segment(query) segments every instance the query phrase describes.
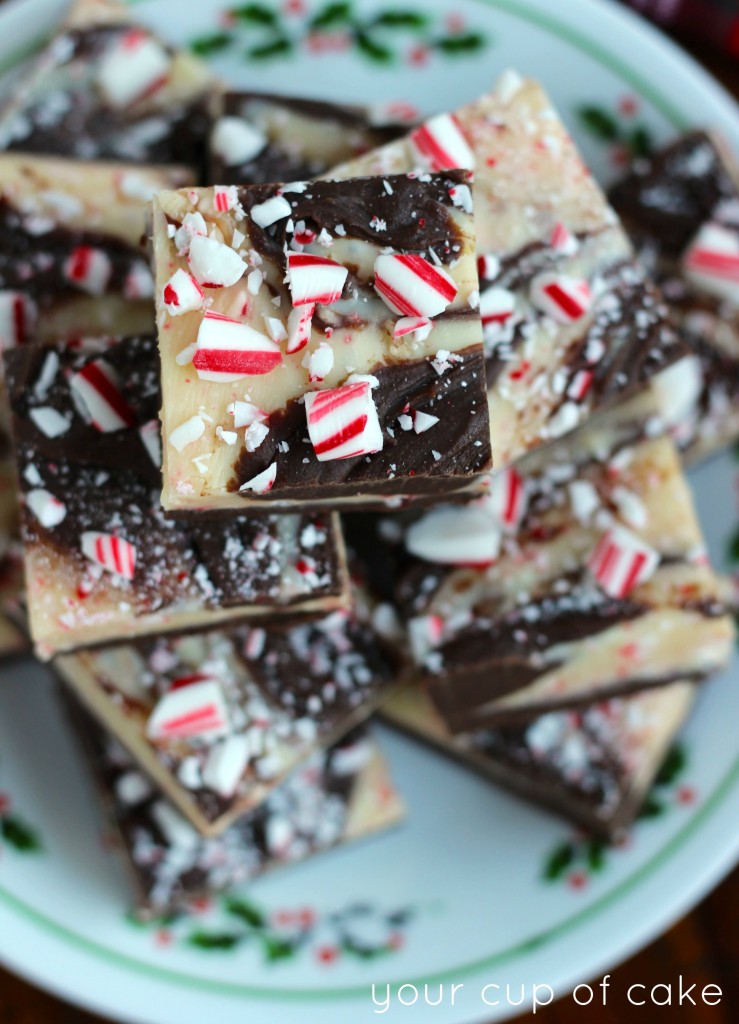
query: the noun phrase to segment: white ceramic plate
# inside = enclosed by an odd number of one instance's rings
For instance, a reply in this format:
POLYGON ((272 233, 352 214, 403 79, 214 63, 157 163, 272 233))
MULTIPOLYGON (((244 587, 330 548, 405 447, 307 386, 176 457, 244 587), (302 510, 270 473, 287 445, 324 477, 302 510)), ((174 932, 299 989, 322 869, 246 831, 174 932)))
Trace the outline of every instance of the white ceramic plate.
MULTIPOLYGON (((410 808, 409 824, 393 834, 288 871, 253 886, 247 896, 276 928, 307 907, 314 923, 306 943, 292 957, 269 962, 263 932, 250 933, 218 903, 174 924, 139 927, 126 918, 127 882, 101 843, 94 796, 40 668, 29 664, 6 670, 0 689, 0 870, 0 957, 7 966, 67 998, 117 1019, 154 1024, 340 1022, 384 1019, 469 1024, 529 1009, 533 984, 550 985, 559 996, 613 966, 683 914, 733 865, 739 852, 738 662, 726 677, 709 686, 683 739, 688 762, 679 777, 655 794, 663 813, 639 824, 630 844, 588 864, 584 847, 574 840, 575 860, 553 880, 545 880, 546 868, 573 838, 566 825, 503 794, 466 771, 393 734, 384 737, 410 808), (378 999, 387 985, 419 985, 419 1002, 376 1015, 370 991, 374 982, 378 999), (385 954, 360 959, 338 949, 339 914, 362 944, 385 954), (487 983, 509 984, 518 1006, 486 1007, 480 992, 487 983), (433 1009, 424 1002, 424 981, 431 1000, 442 999, 433 1009)), ((339 27, 309 41, 306 20, 325 4, 320 0, 289 0, 265 5, 274 23, 237 29, 213 59, 217 69, 237 84, 285 92, 306 91, 338 100, 409 101, 424 112, 456 105, 485 90, 503 67, 511 64, 545 82, 599 176, 608 177, 627 146, 668 137, 691 123, 718 126, 739 148, 739 118, 733 102, 683 54, 621 8, 593 0, 404 0, 401 9, 428 15, 428 22, 415 28, 383 27, 375 16, 401 7, 389 0, 354 0, 354 16, 374 25, 360 50, 339 27), (256 48, 282 52, 257 62, 245 54, 256 48)), ((692 476, 710 544, 720 567, 736 520, 735 467, 727 454, 692 476)), ((218 3, 142 0, 138 14, 177 44, 222 32, 218 3)), ((15 0, 0 7, 0 60, 7 69, 35 44, 38 27, 50 25, 65 5, 57 0, 15 0)))

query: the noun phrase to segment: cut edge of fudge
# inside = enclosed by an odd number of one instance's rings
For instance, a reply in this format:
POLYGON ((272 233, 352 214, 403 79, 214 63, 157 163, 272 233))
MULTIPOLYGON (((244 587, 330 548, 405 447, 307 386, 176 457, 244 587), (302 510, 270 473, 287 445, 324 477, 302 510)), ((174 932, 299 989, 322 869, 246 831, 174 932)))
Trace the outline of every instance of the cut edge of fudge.
POLYGON ((589 832, 615 843, 633 823, 676 735, 687 719, 695 700, 695 686, 688 682, 674 682, 665 687, 603 702, 594 702, 582 711, 600 717, 607 723, 615 705, 625 709, 632 708, 638 720, 640 703, 650 708, 655 731, 645 738, 645 754, 635 770, 626 759, 622 762, 620 780, 614 758, 615 751, 604 748, 603 766, 605 778, 615 779, 616 794, 608 804, 592 799, 592 793, 577 785, 577 777, 569 783, 564 772, 554 764, 544 771, 531 752, 522 758, 521 750, 526 748, 526 731, 539 728, 556 750, 556 741, 547 736, 556 720, 569 715, 566 711, 540 716, 523 727, 503 728, 453 736, 419 686, 408 687, 396 694, 382 710, 381 717, 390 724, 467 764, 496 783, 556 814, 563 816, 589 832))

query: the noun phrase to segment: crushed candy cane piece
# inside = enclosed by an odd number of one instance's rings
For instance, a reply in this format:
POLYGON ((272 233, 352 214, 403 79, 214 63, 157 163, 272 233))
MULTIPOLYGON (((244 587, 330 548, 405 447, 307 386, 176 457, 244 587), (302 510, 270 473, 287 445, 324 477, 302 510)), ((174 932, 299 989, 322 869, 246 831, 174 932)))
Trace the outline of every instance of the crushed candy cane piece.
POLYGON ((586 280, 548 272, 537 275, 532 282, 530 290, 531 302, 535 307, 559 323, 565 325, 578 320, 588 312, 593 302, 592 292, 586 280))
POLYGON ((271 490, 276 479, 277 471, 277 465, 273 462, 269 467, 259 474, 239 487, 240 492, 248 490, 258 494, 264 494, 271 490))
POLYGON ((244 260, 228 245, 205 235, 196 234, 192 239, 189 246, 188 263, 193 275, 199 284, 207 288, 229 287, 239 281, 248 268, 244 260))
POLYGON ((203 290, 193 276, 180 267, 172 276, 163 289, 163 301, 168 313, 173 316, 182 314, 199 309, 203 306, 205 296, 203 290))
POLYGON ((249 162, 262 152, 268 143, 268 139, 265 134, 241 118, 230 116, 224 116, 217 121, 211 134, 210 143, 213 150, 226 166, 235 166, 249 162))
POLYGON ((200 739, 214 739, 228 734, 230 730, 229 717, 223 689, 219 681, 213 678, 207 678, 203 680, 183 685, 174 685, 155 705, 148 719, 146 730, 147 735, 151 740, 200 739))
POLYGON ((431 171, 441 171, 459 168, 474 169, 475 164, 474 154, 464 135, 458 120, 454 115, 440 114, 430 119, 411 133, 410 138, 413 145, 431 171))
POLYGON ((91 361, 78 372, 71 375, 69 385, 79 409, 88 413, 87 417, 94 427, 102 433, 108 433, 132 427, 137 423, 135 414, 123 397, 120 388, 120 382, 114 369, 103 357, 91 361))
POLYGON ((638 585, 646 581, 654 572, 659 564, 660 557, 657 551, 625 527, 614 525, 603 534, 588 560, 588 567, 596 581, 609 596, 620 599, 624 598, 638 585))
POLYGON ((458 292, 457 285, 447 272, 416 254, 381 254, 375 261, 375 289, 392 311, 402 316, 408 316, 432 318, 442 313, 455 298, 458 292))
POLYGON ((383 437, 375 404, 372 395, 372 383, 367 380, 357 380, 340 387, 306 394, 305 403, 309 436, 318 461, 330 461, 375 453, 383 448, 383 437))
POLYGON ((408 529, 405 538, 405 546, 410 553, 423 560, 439 564, 449 564, 471 566, 488 566, 497 560, 501 543, 501 531, 487 510, 479 504, 455 507, 438 507, 425 514, 408 529))
POLYGON ((136 561, 136 548, 132 543, 118 536, 95 531, 84 531, 81 537, 81 550, 86 557, 114 575, 118 575, 129 581, 134 577, 136 561))
POLYGON ((348 270, 330 258, 310 254, 290 252, 288 256, 288 282, 294 307, 319 304, 328 305, 340 299, 348 274, 348 270))
POLYGON ((66 518, 66 505, 47 490, 42 488, 35 488, 27 493, 25 499, 27 505, 41 525, 46 528, 52 528, 60 524, 66 518))
POLYGON ((201 379, 216 382, 228 382, 252 375, 262 375, 270 372, 282 362, 282 354, 278 344, 270 338, 242 322, 208 310, 200 323, 192 363, 201 379))

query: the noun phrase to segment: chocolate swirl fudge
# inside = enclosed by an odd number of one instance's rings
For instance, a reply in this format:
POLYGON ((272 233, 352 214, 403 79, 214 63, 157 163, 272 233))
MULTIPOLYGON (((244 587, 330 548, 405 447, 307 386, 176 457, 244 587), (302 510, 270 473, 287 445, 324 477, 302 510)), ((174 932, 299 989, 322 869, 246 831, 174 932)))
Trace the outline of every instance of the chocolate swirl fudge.
POLYGON ((262 93, 229 91, 215 97, 213 103, 213 120, 209 137, 208 182, 215 184, 258 184, 314 178, 338 163, 354 158, 405 133, 407 126, 390 123, 388 112, 303 98, 262 93))
POLYGON ((295 766, 363 720, 386 698, 395 679, 394 665, 379 651, 376 636, 362 613, 336 612, 316 621, 156 639, 60 657, 55 664, 64 679, 100 722, 121 741, 172 802, 205 835, 219 834, 245 812, 261 804, 295 766))
POLYGON ((108 819, 118 838, 135 894, 134 912, 143 920, 186 911, 199 900, 249 882, 263 874, 396 825, 403 819, 405 811, 379 747, 365 728, 356 730, 326 751, 316 755, 273 792, 263 805, 231 826, 221 837, 203 838, 153 786, 124 748, 100 728, 78 705, 70 700, 70 715, 98 787, 108 819))
POLYGON ((676 682, 666 686, 589 704, 581 709, 552 711, 525 723, 453 735, 420 687, 411 687, 399 693, 385 707, 382 714, 389 722, 441 748, 514 792, 569 819, 592 834, 616 842, 637 817, 671 745, 695 701, 695 686, 685 682, 676 682))
POLYGON ((253 508, 364 507, 410 496, 432 497, 471 487, 490 467, 490 442, 470 188, 466 171, 441 174, 388 176, 350 181, 186 190, 160 193, 154 204, 154 241, 163 398, 164 508, 173 512, 253 508))
POLYGON ((739 171, 734 157, 722 141, 700 130, 684 135, 650 157, 639 158, 627 176, 610 190, 610 198, 633 239, 641 258, 662 289, 691 354, 658 378, 660 401, 676 442, 691 462, 713 452, 739 435, 739 171))
POLYGON ((727 588, 711 570, 673 442, 654 433, 662 427, 652 414, 652 396, 644 395, 598 419, 566 441, 531 454, 520 466, 493 477, 488 497, 463 507, 441 506, 418 517, 380 521, 377 540, 364 557, 380 572, 381 560, 374 554, 382 540, 389 549, 384 571, 394 584, 393 600, 408 631, 413 658, 429 695, 451 732, 467 732, 530 719, 546 711, 585 704, 677 680, 698 682, 723 666, 730 654, 734 635, 727 588))
POLYGON ((540 85, 508 71, 492 92, 450 114, 437 115, 402 139, 330 171, 326 177, 342 179, 362 174, 392 174, 420 169, 432 172, 459 166, 474 169, 474 201, 480 277, 480 311, 483 321, 494 467, 502 469, 539 445, 567 434, 595 412, 637 390, 686 351, 667 321, 667 310, 637 261, 626 235, 540 85))
POLYGON ((182 164, 199 171, 203 162, 208 122, 208 99, 217 84, 203 63, 187 53, 173 50, 132 20, 130 7, 115 0, 76 0, 60 31, 42 53, 29 77, 20 83, 0 118, 0 149, 43 155, 53 154, 81 160, 108 160, 152 164, 182 164))
POLYGON ((152 330, 154 285, 148 257, 142 244, 146 229, 146 205, 157 191, 186 183, 190 176, 181 168, 137 167, 108 163, 78 163, 62 159, 0 154, 0 347, 4 350, 29 341, 43 342, 82 335, 135 333, 152 330))
POLYGON ((22 503, 22 523, 30 626, 37 653, 45 659, 57 652, 149 633, 211 627, 226 621, 290 612, 317 613, 345 604, 348 599, 343 544, 336 517, 299 513, 285 517, 233 517, 226 523, 200 519, 193 525, 166 519, 159 506, 161 471, 159 366, 155 339, 147 335, 120 339, 85 339, 66 344, 21 347, 6 353, 6 369, 22 503))

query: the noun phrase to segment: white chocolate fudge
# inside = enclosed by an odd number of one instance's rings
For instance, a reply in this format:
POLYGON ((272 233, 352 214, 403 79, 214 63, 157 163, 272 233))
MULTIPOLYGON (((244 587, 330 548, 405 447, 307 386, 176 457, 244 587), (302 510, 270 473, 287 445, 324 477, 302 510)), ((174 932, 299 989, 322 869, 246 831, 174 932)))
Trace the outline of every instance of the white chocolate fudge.
POLYGON ((636 260, 627 237, 540 85, 508 71, 492 92, 448 115, 435 116, 404 138, 328 172, 326 177, 339 179, 364 174, 387 174, 462 166, 474 169, 474 200, 480 276, 480 307, 484 328, 494 468, 502 469, 544 442, 561 437, 585 421, 594 412, 638 388, 685 351, 666 319, 666 309, 636 260))
POLYGON ((569 819, 592 834, 616 842, 638 816, 665 759, 694 702, 696 687, 684 681, 662 687, 587 705, 583 709, 552 711, 525 723, 453 736, 421 687, 409 687, 398 693, 385 707, 382 714, 389 722, 435 745, 489 776, 493 781, 569 819))
MULTIPOLYGON (((516 468, 494 477, 489 496, 465 506, 440 506, 420 516, 379 522, 375 552, 384 537, 395 561, 385 566, 385 596, 392 596, 407 628, 413 658, 430 696, 453 733, 531 719, 545 711, 581 705, 676 680, 699 681, 721 668, 730 656, 734 635, 729 587, 712 572, 674 444, 664 436, 651 436, 660 426, 648 393, 598 419, 566 441, 532 454, 516 468)), ((370 544, 365 555, 368 565, 381 563, 370 544)))
POLYGON ((348 604, 348 576, 340 528, 336 515, 231 516, 227 522, 204 519, 169 521, 160 510, 161 462, 159 419, 160 389, 156 339, 147 335, 114 340, 86 340, 73 344, 22 346, 6 353, 6 369, 22 503, 22 523, 30 629, 38 654, 45 659, 57 652, 146 634, 213 627, 226 622, 291 613, 320 613, 348 604))
POLYGON ((368 178, 350 182, 214 188, 161 193, 154 202, 154 242, 163 399, 164 508, 173 512, 224 509, 382 506, 389 500, 443 495, 475 484, 491 464, 471 195, 465 171, 445 174, 368 178))
POLYGON ((205 835, 216 835, 267 798, 294 767, 365 719, 388 694, 395 680, 394 668, 378 649, 376 637, 360 613, 337 612, 316 621, 165 638, 59 657, 55 664, 62 677, 98 720, 125 745, 140 765, 187 818, 205 835))

